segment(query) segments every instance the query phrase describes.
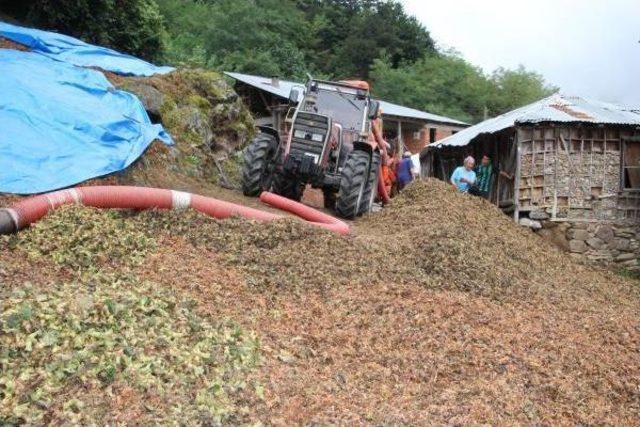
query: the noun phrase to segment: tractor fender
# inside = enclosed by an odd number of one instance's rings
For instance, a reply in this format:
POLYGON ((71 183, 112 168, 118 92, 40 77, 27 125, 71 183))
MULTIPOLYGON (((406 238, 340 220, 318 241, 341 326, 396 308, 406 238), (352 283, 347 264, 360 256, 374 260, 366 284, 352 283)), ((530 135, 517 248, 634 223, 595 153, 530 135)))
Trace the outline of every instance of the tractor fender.
POLYGON ((357 141, 353 143, 353 150, 364 151, 370 154, 370 156, 373 152, 373 148, 371 144, 366 142, 357 141))
POLYGON ((280 144, 280 137, 279 133, 276 129, 266 126, 257 126, 258 130, 262 133, 264 133, 274 137, 278 144, 280 144))

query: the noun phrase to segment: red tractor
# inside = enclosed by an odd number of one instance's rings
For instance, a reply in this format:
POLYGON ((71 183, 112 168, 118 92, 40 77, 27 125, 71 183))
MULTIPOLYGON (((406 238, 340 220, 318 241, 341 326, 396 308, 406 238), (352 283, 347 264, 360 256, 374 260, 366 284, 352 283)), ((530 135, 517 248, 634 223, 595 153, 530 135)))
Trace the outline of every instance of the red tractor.
POLYGON ((307 83, 301 101, 299 89, 292 89, 289 99, 293 114, 286 140, 281 140, 278 130, 268 127, 259 127, 259 134, 245 150, 242 188, 245 195, 255 197, 263 191, 271 191, 299 202, 307 185, 323 190, 325 208, 334 209, 340 217, 349 219, 370 212, 375 199, 379 196, 384 202, 388 199, 383 186, 379 184, 381 162, 387 158, 387 144, 382 138, 379 103, 371 99, 368 83, 357 81, 333 82, 310 79, 307 83))

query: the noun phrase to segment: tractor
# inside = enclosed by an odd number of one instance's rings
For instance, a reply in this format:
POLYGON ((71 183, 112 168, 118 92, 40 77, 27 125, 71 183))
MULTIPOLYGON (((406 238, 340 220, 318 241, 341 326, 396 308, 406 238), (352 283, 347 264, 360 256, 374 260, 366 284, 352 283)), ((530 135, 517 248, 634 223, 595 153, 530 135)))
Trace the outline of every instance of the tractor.
MULTIPOLYGON (((333 82, 317 80, 310 77, 301 95, 301 88, 292 88, 289 98, 290 111, 289 128, 285 138, 281 140, 279 131, 270 127, 258 127, 259 133, 245 150, 242 182, 243 194, 254 197, 265 191, 269 191, 299 202, 307 185, 323 190, 324 206, 335 211, 340 217, 351 219, 370 212, 378 193, 378 184, 381 163, 386 157, 387 144, 382 138, 379 101, 371 100, 368 83, 360 81, 347 81, 333 82)), ((386 200, 386 194, 380 194, 382 198, 386 200)))

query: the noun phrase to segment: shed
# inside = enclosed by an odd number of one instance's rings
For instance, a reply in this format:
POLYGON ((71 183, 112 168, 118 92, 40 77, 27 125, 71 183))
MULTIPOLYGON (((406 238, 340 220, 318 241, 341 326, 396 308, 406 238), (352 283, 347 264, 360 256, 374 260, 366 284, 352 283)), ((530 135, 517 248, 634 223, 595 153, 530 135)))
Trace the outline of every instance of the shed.
MULTIPOLYGON (((453 134, 469 126, 468 124, 461 121, 379 100, 382 112, 385 137, 390 141, 400 142, 399 149, 405 148, 414 153, 418 153, 428 145, 453 134)), ((288 99, 292 88, 297 87, 303 91, 306 86, 302 83, 284 80, 231 72, 224 73, 236 81, 235 89, 245 101, 254 115, 257 119, 258 124, 271 126, 285 133, 285 119, 290 109, 288 99)))
MULTIPOLYGON (((484 153, 491 156, 495 166, 516 176, 512 181, 498 175, 494 181, 490 199, 517 220, 524 218, 570 224, 566 226, 589 230, 594 233, 577 233, 585 238, 583 244, 573 244, 574 251, 583 253, 607 250, 610 241, 601 246, 600 238, 587 243, 601 224, 609 224, 618 230, 637 225, 640 215, 640 108, 627 107, 578 97, 556 94, 537 102, 485 121, 461 131, 430 146, 421 153, 423 175, 448 180, 455 167, 461 165, 465 156, 471 155, 479 159, 484 153)), ((640 246, 634 239, 633 245, 640 246)), ((613 256, 619 255, 613 250, 613 256)))

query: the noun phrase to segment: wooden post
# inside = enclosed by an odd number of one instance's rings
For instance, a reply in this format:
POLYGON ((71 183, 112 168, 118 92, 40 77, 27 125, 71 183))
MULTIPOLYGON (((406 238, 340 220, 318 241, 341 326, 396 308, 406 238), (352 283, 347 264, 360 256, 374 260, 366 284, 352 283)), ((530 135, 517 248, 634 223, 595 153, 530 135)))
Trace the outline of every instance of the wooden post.
POLYGON ((519 197, 520 193, 519 189, 520 185, 521 162, 519 140, 519 129, 515 127, 515 139, 514 139, 516 159, 516 168, 514 184, 514 220, 517 224, 519 221, 519 197))
POLYGON ((554 158, 554 191, 553 195, 554 199, 553 202, 552 215, 552 219, 555 220, 557 219, 558 205, 558 175, 559 147, 560 143, 559 138, 560 133, 559 128, 556 127, 554 130, 554 149, 555 153, 554 158))
POLYGON ((397 123, 398 125, 397 129, 397 133, 398 149, 397 147, 398 158, 401 158, 404 153, 404 146, 402 132, 402 123, 399 119, 397 123))

